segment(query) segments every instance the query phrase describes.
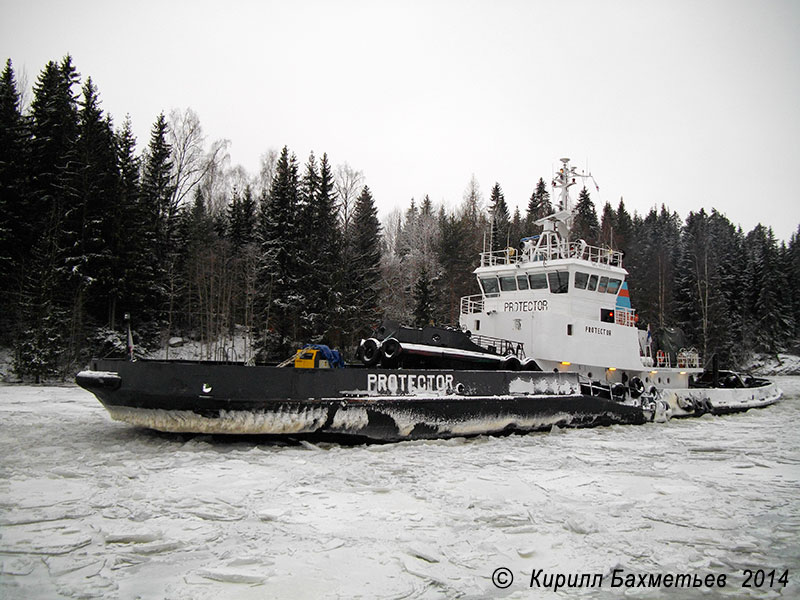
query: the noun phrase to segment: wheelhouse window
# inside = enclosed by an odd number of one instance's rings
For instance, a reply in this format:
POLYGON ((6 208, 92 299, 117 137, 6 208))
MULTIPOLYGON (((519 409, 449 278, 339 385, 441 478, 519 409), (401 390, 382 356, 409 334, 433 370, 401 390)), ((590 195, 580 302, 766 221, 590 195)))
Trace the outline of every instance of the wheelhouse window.
POLYGON ((502 291, 517 291, 516 280, 514 276, 499 277, 500 283, 500 287, 502 291))
POLYGON ((621 280, 617 279, 609 279, 607 290, 607 293, 616 295, 618 292, 621 284, 621 280))
POLYGON ((488 277, 482 278, 480 280, 481 285, 486 296, 497 296, 499 293, 499 287, 497 278, 493 277, 488 277))
POLYGON ((528 278, 527 277, 523 275, 519 275, 518 277, 517 275, 517 281, 518 289, 521 290, 528 290, 529 288, 528 278))
POLYGON ((555 271, 547 274, 551 293, 558 294, 567 293, 569 288, 569 271, 555 271))
POLYGON ((588 283, 587 290, 590 291, 595 291, 597 288, 598 280, 598 276, 594 274, 590 276, 588 283))
POLYGON ((599 293, 605 293, 607 289, 608 285, 608 277, 601 277, 599 281, 598 287, 597 290, 599 293))
POLYGON ((583 290, 586 289, 588 282, 589 278, 588 274, 580 272, 576 272, 575 275, 574 284, 574 288, 583 290))
POLYGON ((547 276, 543 273, 536 274, 530 274, 529 277, 530 289, 535 290, 548 288, 547 276))

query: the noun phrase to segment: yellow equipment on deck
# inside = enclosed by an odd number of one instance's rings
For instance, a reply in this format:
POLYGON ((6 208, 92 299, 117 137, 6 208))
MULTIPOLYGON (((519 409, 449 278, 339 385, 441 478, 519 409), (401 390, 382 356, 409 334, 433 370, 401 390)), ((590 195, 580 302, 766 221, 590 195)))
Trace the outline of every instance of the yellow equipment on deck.
POLYGON ((321 350, 314 348, 304 348, 298 350, 294 355, 278 365, 278 367, 286 367, 293 363, 294 368, 304 368, 308 369, 317 368, 330 368, 330 364, 321 350))
POLYGON ((321 350, 312 348, 307 348, 298 351, 295 356, 294 363, 294 368, 330 368, 329 361, 325 359, 323 352, 321 350))
POLYGON ((325 345, 310 345, 300 349, 296 353, 276 366, 283 367, 293 366, 294 368, 313 369, 320 369, 343 368, 345 364, 339 352, 331 349, 325 345))

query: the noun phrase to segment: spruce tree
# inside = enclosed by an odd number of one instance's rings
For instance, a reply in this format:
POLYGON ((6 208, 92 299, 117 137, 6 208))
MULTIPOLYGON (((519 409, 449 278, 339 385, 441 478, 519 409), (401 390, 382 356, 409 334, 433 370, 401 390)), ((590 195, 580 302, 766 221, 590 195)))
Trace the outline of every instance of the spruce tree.
POLYGON ((405 215, 399 235, 397 237, 397 243, 396 252, 402 258, 408 256, 411 252, 416 241, 415 239, 419 217, 419 211, 416 205, 414 198, 411 198, 409 208, 406 210, 405 215))
POLYGON ((788 295, 791 304, 790 308, 793 319, 793 327, 791 331, 791 341, 790 351, 796 354, 800 352, 800 224, 796 232, 792 234, 786 251, 784 267, 784 271, 787 275, 790 293, 788 295))
POLYGON ((227 236, 235 253, 239 252, 242 248, 255 240, 257 216, 257 205, 250 186, 248 184, 242 194, 235 186, 232 192, 232 199, 227 208, 227 224, 226 228, 227 236))
POLYGON ((778 248, 772 229, 759 224, 747 236, 745 242, 747 247, 750 278, 748 304, 751 315, 750 337, 755 341, 755 351, 775 354, 784 349, 784 343, 787 339, 787 333, 794 328, 791 317, 792 307, 791 299, 782 291, 788 288, 787 274, 781 269, 782 265, 778 248))
POLYGON ((29 143, 27 120, 22 114, 20 96, 10 58, 0 76, 0 345, 11 345, 15 329, 20 321, 19 304, 21 286, 27 258, 20 232, 22 223, 32 219, 32 215, 26 214, 26 206, 29 201, 27 182, 29 175, 28 147, 29 143))
POLYGON ((20 332, 16 345, 17 352, 16 373, 22 377, 33 376, 37 381, 44 376, 51 376, 59 372, 65 352, 64 344, 70 337, 69 308, 72 300, 66 292, 67 273, 64 267, 64 222, 67 205, 65 195, 73 175, 68 169, 75 159, 78 124, 77 99, 72 90, 78 78, 70 56, 66 56, 59 65, 51 61, 45 66, 34 88, 34 96, 31 108, 31 193, 26 208, 27 218, 21 222, 20 239, 25 272, 20 298, 20 332))
POLYGON ((141 247, 145 254, 141 266, 151 283, 146 295, 142 320, 151 324, 145 339, 150 344, 156 341, 155 334, 159 327, 166 324, 170 316, 170 301, 176 296, 176 238, 178 223, 177 207, 173 206, 171 201, 174 189, 172 177, 171 149, 167 142, 168 127, 165 116, 161 112, 153 125, 149 144, 144 159, 139 200, 141 204, 144 221, 141 231, 143 236, 141 247))
MULTIPOLYGON (((121 321, 124 314, 130 314, 134 328, 142 328, 149 318, 154 318, 156 313, 152 303, 155 297, 153 288, 157 283, 158 266, 154 256, 155 248, 154 219, 147 200, 140 192, 141 161, 136 155, 136 140, 133 135, 130 118, 126 117, 122 127, 116 134, 117 160, 119 172, 119 190, 118 217, 115 221, 119 231, 113 237, 117 244, 115 251, 119 264, 116 291, 112 292, 111 321, 112 327, 121 321)), ((147 336, 151 341, 154 337, 150 326, 151 335, 147 336)))
POLYGON ((526 213, 525 222, 525 235, 530 236, 536 235, 541 233, 542 228, 533 224, 538 220, 551 214, 553 210, 550 200, 550 195, 546 184, 542 178, 540 178, 529 201, 526 213))
POLYGON ((509 236, 509 213, 502 190, 499 183, 495 183, 491 193, 490 202, 491 226, 491 249, 493 252, 501 250, 507 247, 510 243, 509 236))
POLYGON ((721 291, 721 280, 713 227, 711 225, 709 216, 703 209, 698 213, 690 213, 684 226, 681 238, 681 253, 677 271, 676 286, 676 302, 678 322, 684 332, 700 351, 704 361, 708 362, 714 354, 718 354, 722 363, 728 363, 731 359, 731 348, 726 336, 726 329, 730 321, 730 317, 724 297, 721 291))
POLYGON ((346 289, 346 300, 350 315, 348 326, 351 344, 357 343, 358 339, 368 334, 378 325, 381 317, 379 309, 381 246, 381 226, 377 216, 377 210, 371 192, 365 185, 356 203, 353 220, 352 237, 346 241, 351 247, 352 260, 350 281, 346 289))
POLYGON ((508 235, 510 247, 519 247, 523 236, 525 235, 524 227, 519 208, 515 207, 514 213, 509 225, 509 233, 508 235))
POLYGON ((178 220, 178 208, 172 204, 174 185, 172 174, 171 149, 167 142, 168 132, 168 125, 165 117, 162 112, 157 118, 151 130, 151 136, 145 159, 141 184, 141 197, 148 209, 151 228, 155 235, 153 242, 156 253, 161 256, 165 256, 170 249, 172 238, 176 231, 178 220))
POLYGON ((415 283, 413 293, 414 306, 413 315, 414 323, 416 327, 423 327, 430 324, 433 324, 436 304, 434 283, 431 280, 428 274, 427 269, 423 266, 415 283))
POLYGON ((114 275, 119 265, 113 252, 117 244, 113 238, 118 229, 114 220, 121 216, 116 212, 120 187, 114 134, 110 121, 103 117, 97 90, 89 77, 84 84, 80 104, 78 136, 76 142, 73 162, 69 172, 69 187, 65 194, 64 239, 65 255, 64 259, 72 301, 72 346, 76 358, 89 332, 84 329, 87 324, 93 327, 109 324, 115 285, 114 275))
POLYGON ((584 187, 580 193, 573 212, 573 220, 570 234, 572 241, 582 240, 586 241, 589 245, 597 245, 599 241, 600 228, 594 204, 586 187, 584 187))
POLYGON ((336 278, 341 268, 340 261, 342 241, 338 227, 333 173, 327 154, 323 154, 320 164, 318 189, 312 211, 312 228, 314 235, 311 241, 312 246, 320 249, 315 270, 313 274, 312 289, 307 290, 311 297, 311 302, 318 316, 312 334, 314 341, 332 341, 332 333, 340 303, 336 290, 336 278))
POLYGON ((616 211, 615 220, 616 225, 615 240, 615 245, 617 249, 627 255, 634 233, 634 227, 633 220, 625 207, 623 199, 621 198, 616 211))
POLYGON ((63 216, 64 204, 63 192, 68 186, 66 176, 69 163, 74 159, 75 145, 78 134, 78 102, 72 88, 77 83, 78 77, 70 57, 66 56, 60 65, 52 61, 45 66, 34 87, 34 95, 31 107, 32 126, 31 135, 32 204, 29 208, 31 218, 27 222, 28 239, 23 242, 28 248, 33 245, 45 220, 60 221, 63 216))
POLYGON ((433 205, 430 197, 426 194, 421 205, 420 210, 420 217, 433 217, 433 205))
POLYGON ((290 353, 297 340, 299 331, 298 304, 299 298, 297 261, 299 252, 297 227, 298 183, 298 171, 296 158, 289 154, 288 147, 284 147, 278 160, 269 195, 264 200, 260 214, 259 230, 263 262, 258 281, 259 292, 256 309, 261 319, 258 338, 262 357, 279 359, 290 353))
POLYGON ((709 230, 713 240, 717 273, 719 278, 719 294, 725 306, 725 312, 728 316, 728 321, 718 334, 718 351, 729 366, 734 367, 743 363, 748 355, 749 337, 746 332, 745 296, 744 291, 747 284, 747 261, 744 249, 744 235, 727 218, 713 208, 709 217, 709 230))
POLYGON ((469 294, 464 283, 465 278, 471 282, 470 272, 471 258, 464 244, 466 233, 463 227, 463 222, 453 214, 449 214, 442 207, 438 221, 439 233, 438 260, 442 269, 441 284, 443 307, 442 305, 444 319, 447 323, 457 324, 460 312, 460 297, 469 294))
POLYGON ((320 177, 314 153, 311 152, 299 185, 297 216, 298 251, 297 256, 297 308, 300 318, 300 328, 297 338, 304 340, 315 338, 314 341, 320 341, 317 335, 322 317, 323 308, 316 297, 319 290, 316 278, 319 274, 321 252, 313 250, 317 248, 316 239, 317 230, 315 224, 317 198, 319 193, 319 181, 320 177))
POLYGON ((676 213, 670 213, 663 205, 659 213, 654 207, 643 220, 637 216, 632 228, 631 241, 628 245, 631 249, 625 259, 625 264, 630 273, 629 284, 631 298, 635 299, 642 325, 652 325, 653 329, 675 325, 675 312, 674 294, 676 269, 675 265, 678 259, 681 231, 680 219, 676 213))
POLYGON ((600 226, 600 236, 599 241, 601 246, 609 248, 617 248, 615 236, 617 227, 616 218, 616 213, 610 203, 606 202, 603 209, 600 226))

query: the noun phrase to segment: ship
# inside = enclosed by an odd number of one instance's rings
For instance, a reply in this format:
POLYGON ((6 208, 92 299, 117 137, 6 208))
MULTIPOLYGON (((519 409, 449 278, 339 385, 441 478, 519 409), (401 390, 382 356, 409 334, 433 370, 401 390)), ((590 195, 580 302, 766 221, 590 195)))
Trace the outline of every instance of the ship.
POLYGON ((359 344, 354 363, 347 365, 328 346, 307 346, 279 365, 193 361, 96 359, 75 377, 78 384, 94 394, 114 420, 159 431, 395 442, 405 440, 520 433, 563 427, 587 427, 618 424, 637 425, 674 418, 729 413, 768 406, 780 400, 781 390, 768 380, 720 370, 715 359, 705 368, 694 348, 658 348, 648 330, 639 328, 637 313, 631 306, 622 252, 569 240, 573 214, 570 188, 591 175, 580 173, 564 159, 551 184, 559 194, 558 211, 537 221, 542 233, 522 239, 519 247, 481 251, 479 266, 474 271, 480 293, 461 298, 459 326, 406 327, 388 320, 359 344))

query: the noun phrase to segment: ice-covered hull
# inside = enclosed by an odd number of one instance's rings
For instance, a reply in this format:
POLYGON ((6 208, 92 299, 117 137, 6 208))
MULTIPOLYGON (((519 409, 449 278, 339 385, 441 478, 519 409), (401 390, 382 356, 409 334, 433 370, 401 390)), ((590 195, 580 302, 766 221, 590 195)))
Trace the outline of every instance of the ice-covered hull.
POLYGON ((78 384, 95 394, 107 409, 112 418, 139 426, 170 432, 357 437, 390 441, 543 430, 556 426, 581 427, 616 424, 642 424, 650 418, 639 405, 583 394, 577 376, 568 374, 499 371, 385 370, 360 368, 311 370, 188 362, 141 361, 137 362, 99 360, 77 376, 78 384))
POLYGON ((734 388, 695 388, 671 390, 667 389, 662 391, 661 398, 672 408, 672 417, 693 417, 708 413, 714 415, 721 415, 742 412, 755 408, 763 408, 778 402, 782 396, 782 391, 773 383, 765 383, 756 387, 734 388))

